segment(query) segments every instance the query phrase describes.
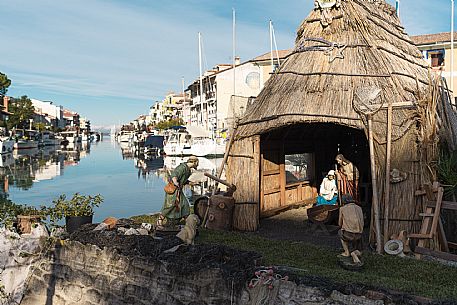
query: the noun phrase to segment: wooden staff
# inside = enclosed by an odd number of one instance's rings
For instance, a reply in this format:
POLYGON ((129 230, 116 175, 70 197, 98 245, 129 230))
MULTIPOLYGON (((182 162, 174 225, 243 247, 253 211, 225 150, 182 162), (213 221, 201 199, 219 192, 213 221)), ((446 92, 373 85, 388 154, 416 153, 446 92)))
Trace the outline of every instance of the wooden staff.
POLYGON ((371 166, 372 186, 373 194, 372 201, 374 213, 375 228, 376 236, 376 249, 377 253, 381 254, 382 252, 381 230, 380 227, 380 214, 378 196, 377 179, 375 163, 374 149, 372 121, 372 114, 367 114, 368 124, 369 139, 370 159, 371 166))
MULTIPOLYGON (((237 130, 238 125, 236 121, 234 126, 233 131, 228 144, 225 151, 223 161, 219 170, 218 169, 217 177, 213 177, 218 179, 219 181, 224 169, 225 164, 227 161, 231 147, 232 144, 234 140, 237 130)), ((209 199, 205 213, 204 218, 201 225, 203 228, 205 227, 210 205, 210 199, 209 199)), ((212 191, 212 195, 211 196, 215 195, 218 185, 218 183, 216 179, 214 179, 216 182, 212 191)))
POLYGON ((339 175, 338 170, 338 166, 339 165, 335 164, 335 181, 337 188, 338 203, 341 208, 342 204, 342 200, 341 195, 339 182, 338 175, 339 175))
MULTIPOLYGON (((219 179, 221 178, 224 168, 225 165, 227 161, 232 143, 233 143, 235 136, 237 132, 237 123, 235 123, 235 125, 227 147, 225 151, 223 160, 220 168, 219 169, 216 177, 219 179)), ((212 195, 214 195, 216 191, 218 184, 217 180, 216 182, 212 192, 212 195)))
POLYGON ((392 110, 393 105, 390 99, 388 103, 387 124, 387 132, 386 155, 385 188, 384 201, 385 199, 384 206, 384 244, 389 240, 389 219, 390 183, 391 159, 391 153, 392 131, 392 114, 393 108, 392 110))

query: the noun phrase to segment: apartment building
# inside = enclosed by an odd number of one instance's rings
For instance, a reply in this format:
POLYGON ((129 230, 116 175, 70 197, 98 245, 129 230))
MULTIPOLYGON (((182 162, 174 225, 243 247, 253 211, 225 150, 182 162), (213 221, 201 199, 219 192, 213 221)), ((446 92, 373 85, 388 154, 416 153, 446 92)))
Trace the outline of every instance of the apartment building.
POLYGON ((34 120, 37 122, 43 123, 48 126, 51 126, 55 128, 65 128, 65 123, 63 117, 63 107, 58 105, 53 104, 53 102, 49 101, 43 101, 35 99, 31 99, 32 104, 35 109, 35 116, 34 120))
MULTIPOLYGON (((446 78, 449 89, 451 89, 451 81, 453 82, 454 88, 454 101, 457 97, 457 50, 456 43, 454 43, 454 66, 451 68, 451 32, 443 32, 445 33, 440 33, 412 36, 411 38, 417 46, 422 52, 425 60, 428 62, 432 69, 432 70, 446 78), (451 80, 451 71, 453 71, 453 80, 451 80)), ((456 40, 457 40, 457 33, 453 33, 456 40)))
POLYGON ((186 93, 191 99, 183 105, 183 118, 186 125, 193 126, 197 126, 203 129, 210 135, 214 133, 228 128, 233 125, 234 120, 242 116, 248 107, 254 100, 263 88, 266 82, 274 71, 287 57, 292 52, 289 50, 283 50, 273 53, 273 61, 271 53, 267 53, 245 62, 241 63, 239 57, 235 62, 235 66, 224 64, 217 65, 211 70, 205 72, 201 79, 197 79, 187 88, 186 93))

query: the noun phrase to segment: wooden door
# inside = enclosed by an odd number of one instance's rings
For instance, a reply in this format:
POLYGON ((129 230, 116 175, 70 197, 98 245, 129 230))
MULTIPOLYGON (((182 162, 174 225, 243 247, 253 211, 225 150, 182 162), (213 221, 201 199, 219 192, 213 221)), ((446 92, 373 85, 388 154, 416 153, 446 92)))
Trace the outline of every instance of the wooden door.
POLYGON ((275 143, 271 143, 266 147, 263 148, 261 159, 261 193, 260 200, 261 198, 260 211, 261 213, 267 211, 278 209, 285 205, 285 175, 284 152, 282 143, 277 142, 275 143))

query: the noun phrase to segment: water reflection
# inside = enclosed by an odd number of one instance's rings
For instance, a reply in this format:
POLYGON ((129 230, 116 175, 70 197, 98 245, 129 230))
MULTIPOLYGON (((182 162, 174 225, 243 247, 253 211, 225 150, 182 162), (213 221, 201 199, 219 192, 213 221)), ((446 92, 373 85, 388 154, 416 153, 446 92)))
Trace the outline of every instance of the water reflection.
MULTIPOLYGON (((166 181, 169 173, 180 164, 187 161, 188 157, 170 156, 146 156, 138 151, 131 145, 128 143, 122 142, 118 144, 121 149, 122 158, 125 160, 134 160, 134 165, 138 170, 138 178, 148 179, 152 176, 159 177, 165 182, 166 181)), ((199 161, 199 165, 197 170, 194 170, 188 181, 198 184, 192 187, 193 195, 201 195, 211 191, 214 184, 214 182, 205 176, 204 173, 209 173, 216 176, 217 169, 222 165, 223 158, 210 158, 198 157, 199 161)))
POLYGON ((2 154, 0 160, 0 181, 3 181, 3 193, 8 193, 10 187, 15 187, 24 190, 29 190, 37 182, 52 179, 63 174, 65 166, 71 166, 78 165, 80 159, 86 157, 90 151, 90 144, 82 146, 81 144, 77 145, 71 143, 64 147, 48 146, 38 149, 38 148, 14 150, 13 153, 6 154, 2 154))
MULTIPOLYGON (((110 216, 119 218, 160 211, 164 198, 163 188, 168 175, 166 174, 188 158, 156 156, 146 157, 140 154, 130 146, 108 141, 101 141, 91 145, 71 144, 65 147, 26 150, 7 155, 1 155, 0 168, 0 188, 5 193, 15 202, 29 204, 35 206, 48 205, 61 194, 72 195, 77 192, 84 194, 101 194, 106 201, 97 209, 94 220, 101 221, 105 218, 110 216)), ((222 163, 222 159, 213 159, 199 158, 200 162, 198 170, 188 179, 198 184, 193 187, 193 195, 200 195, 212 190, 214 183, 204 176, 205 171, 214 175, 222 163)))

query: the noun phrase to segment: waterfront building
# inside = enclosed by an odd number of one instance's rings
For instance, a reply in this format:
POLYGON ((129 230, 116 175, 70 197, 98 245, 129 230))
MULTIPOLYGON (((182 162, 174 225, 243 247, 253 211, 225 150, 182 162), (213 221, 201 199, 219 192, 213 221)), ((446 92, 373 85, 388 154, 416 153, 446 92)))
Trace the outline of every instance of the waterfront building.
MULTIPOLYGON (((424 58, 429 64, 432 70, 446 78, 449 90, 451 87, 451 71, 453 71, 454 77, 454 104, 457 97, 457 80, 457 48, 454 49, 454 57, 456 57, 453 68, 451 65, 451 32, 442 32, 444 33, 427 34, 423 35, 413 36, 411 38, 422 53, 424 58)), ((457 32, 453 35, 457 38, 457 32)))
POLYGON ((43 101, 35 99, 31 99, 32 104, 35 108, 35 112, 34 121, 36 122, 43 123, 48 126, 51 126, 55 128, 65 128, 65 123, 63 117, 63 107, 59 105, 55 105, 52 101, 43 101))
POLYGON ((184 119, 183 111, 183 107, 184 103, 188 100, 187 95, 182 93, 178 94, 170 91, 161 102, 160 100, 150 107, 149 116, 150 124, 154 125, 162 121, 167 121, 173 119, 184 119))
POLYGON ((2 100, 2 104, 0 108, 0 120, 2 124, 6 121, 8 120, 10 114, 8 110, 11 97, 7 96, 4 96, 2 100))
POLYGON ((63 117, 65 124, 64 123, 65 128, 79 127, 80 125, 80 115, 76 112, 71 111, 67 109, 64 109, 63 112, 63 117))
POLYGON ((91 121, 86 118, 80 118, 79 121, 79 126, 81 133, 82 134, 89 135, 91 131, 91 121))
POLYGON ((202 85, 199 77, 187 88, 186 93, 190 98, 184 105, 182 112, 186 114, 183 119, 188 126, 197 126, 206 131, 210 135, 224 130, 228 128, 232 125, 235 118, 241 117, 249 105, 260 92, 276 67, 280 65, 290 53, 290 50, 282 50, 274 53, 274 59, 272 63, 270 52, 242 63, 238 57, 235 61, 235 66, 227 64, 220 64, 215 66, 212 70, 206 71, 202 77, 202 85))

